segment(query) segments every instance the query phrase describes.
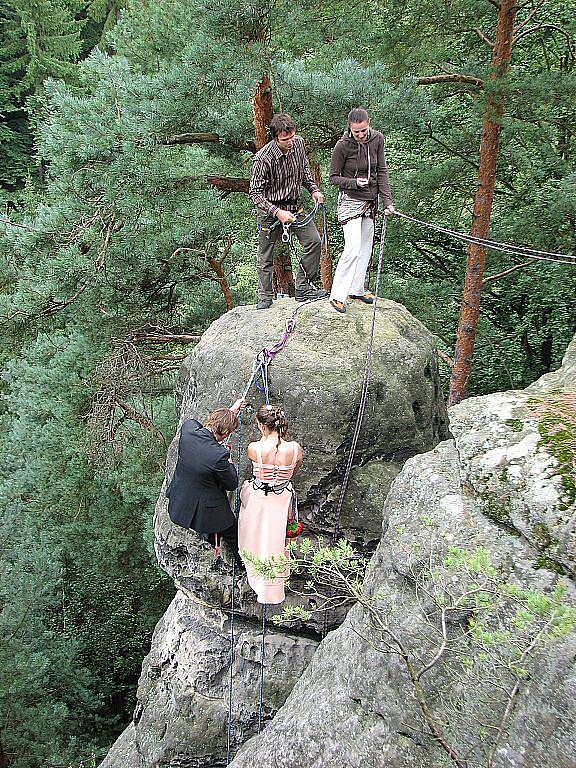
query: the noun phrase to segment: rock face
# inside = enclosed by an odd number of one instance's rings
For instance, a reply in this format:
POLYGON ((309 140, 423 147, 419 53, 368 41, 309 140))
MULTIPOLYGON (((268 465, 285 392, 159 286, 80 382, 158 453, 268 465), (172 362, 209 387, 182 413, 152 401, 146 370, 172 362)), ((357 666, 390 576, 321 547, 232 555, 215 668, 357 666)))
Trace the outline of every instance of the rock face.
MULTIPOLYGON (((571 344, 561 370, 545 377, 524 392, 510 392, 470 399, 451 410, 451 429, 456 439, 442 443, 431 452, 410 459, 392 485, 384 510, 384 531, 365 584, 366 594, 389 608, 394 631, 404 640, 416 658, 429 659, 431 639, 435 637, 429 598, 416 588, 415 570, 427 568, 431 559, 439 563, 437 579, 450 579, 446 557, 456 547, 468 554, 487 549, 504 582, 549 593, 560 581, 566 585, 566 603, 575 606, 574 569, 576 507, 562 458, 554 457, 553 444, 542 444, 539 420, 552 389, 567 396, 576 389, 576 341, 571 344), (543 400, 534 407, 535 396, 543 400)), ((454 764, 428 735, 406 669, 398 655, 375 650, 363 637, 373 637, 373 625, 365 608, 358 604, 350 611, 344 623, 325 638, 285 704, 261 735, 247 742, 231 764, 236 768, 273 765, 279 768, 433 768, 454 764)), ((576 634, 573 630, 536 652, 513 700, 506 726, 493 751, 493 768, 574 768, 576 764, 576 634)), ((447 630, 452 646, 452 660, 443 656, 420 680, 427 698, 455 749, 467 755, 466 768, 485 768, 495 731, 479 725, 493 718, 498 708, 473 676, 478 657, 459 667, 458 662, 474 651, 460 639, 457 620, 447 630)))
MULTIPOLYGON (((133 725, 119 740, 103 764, 108 768, 201 768, 226 764, 231 582, 228 559, 214 559, 211 549, 193 533, 173 526, 168 517, 164 486, 155 513, 155 547, 160 566, 174 579, 178 594, 155 630, 150 653, 143 664, 133 725)), ((299 308, 294 333, 269 368, 271 401, 283 403, 289 420, 291 436, 304 446, 304 463, 296 482, 301 518, 309 535, 330 534, 334 529, 336 505, 356 419, 372 311, 367 306, 352 306, 346 316, 338 316, 324 300, 299 308)), ((381 535, 383 504, 391 484, 407 458, 431 449, 447 436, 447 417, 439 387, 435 349, 431 334, 400 305, 382 300, 377 309, 370 391, 350 484, 340 520, 340 531, 363 552, 372 553, 381 535)), ((291 299, 277 301, 266 313, 242 306, 224 315, 210 327, 185 364, 177 389, 181 421, 193 417, 203 420, 210 410, 233 401, 243 390, 257 353, 279 339, 296 305, 291 299)), ((232 745, 234 753, 256 731, 262 612, 244 578, 239 579, 235 593, 236 606, 232 745)), ((269 626, 265 642, 266 675, 263 696, 263 714, 267 720, 275 715, 314 655, 319 641, 320 622, 316 619, 292 629, 269 626)), ((168 451, 166 477, 169 481, 177 461, 178 433, 168 451)), ((250 394, 255 405, 262 403, 262 394, 255 387, 250 394)), ((242 453, 251 438, 249 429, 243 429, 242 453)), ((338 626, 345 614, 331 616, 331 626, 338 626)))

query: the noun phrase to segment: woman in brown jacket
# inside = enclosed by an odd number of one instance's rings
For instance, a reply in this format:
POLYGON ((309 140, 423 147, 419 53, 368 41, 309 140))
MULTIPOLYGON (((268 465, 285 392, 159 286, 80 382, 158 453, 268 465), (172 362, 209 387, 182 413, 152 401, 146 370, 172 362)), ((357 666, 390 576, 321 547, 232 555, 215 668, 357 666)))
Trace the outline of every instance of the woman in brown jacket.
POLYGON ((373 297, 365 289, 365 277, 371 255, 374 232, 374 223, 379 197, 386 216, 394 212, 384 153, 384 138, 382 133, 371 128, 369 115, 364 108, 355 108, 348 114, 348 128, 333 150, 329 180, 339 188, 338 205, 338 220, 343 227, 345 247, 337 266, 329 301, 335 310, 342 313, 346 312, 346 302, 349 297, 367 304, 373 304, 373 297))

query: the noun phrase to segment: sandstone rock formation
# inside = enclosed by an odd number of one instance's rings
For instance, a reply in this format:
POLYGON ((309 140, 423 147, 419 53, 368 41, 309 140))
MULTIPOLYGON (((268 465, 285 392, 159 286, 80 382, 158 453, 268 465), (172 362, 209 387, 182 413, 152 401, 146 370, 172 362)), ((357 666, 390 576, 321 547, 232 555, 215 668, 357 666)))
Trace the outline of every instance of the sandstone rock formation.
MULTIPOLYGON (((155 546, 160 566, 174 579, 178 594, 155 630, 150 654, 143 663, 134 722, 109 753, 101 768, 196 768, 225 765, 229 658, 230 564, 224 559, 214 559, 210 548, 193 533, 178 528, 169 521, 163 488, 155 514, 155 546)), ((356 416, 371 314, 369 306, 352 306, 346 315, 338 318, 325 301, 301 307, 295 329, 286 346, 270 366, 271 400, 283 402, 290 420, 291 436, 305 447, 304 465, 296 481, 301 515, 309 535, 330 534, 356 416)), ((407 458, 429 450, 447 436, 447 417, 439 387, 434 341, 429 332, 400 305, 385 300, 378 304, 370 393, 348 494, 340 522, 342 533, 362 551, 372 553, 381 535, 383 505, 391 483, 407 458)), ((231 402, 241 393, 258 351, 273 344, 280 336, 296 304, 290 299, 277 301, 266 314, 249 307, 239 307, 220 318, 211 326, 186 362, 177 389, 182 421, 193 416, 202 420, 211 409, 231 402)), ((236 591, 236 652, 233 669, 233 739, 234 751, 256 731, 261 611, 243 577, 236 591)), ((314 655, 319 639, 320 623, 316 619, 295 629, 270 627, 265 643, 266 673, 263 714, 269 719, 276 713, 314 655)), ((178 433, 168 452, 166 478, 170 479, 177 459, 178 433)), ((330 617, 334 627, 343 619, 343 614, 330 617)), ((253 389, 252 401, 261 402, 262 394, 253 389)))
MULTIPOLYGON (((441 562, 452 546, 471 553, 482 547, 489 551, 494 564, 511 584, 547 592, 562 580, 566 586, 568 604, 575 605, 574 573, 576 504, 573 492, 575 470, 555 455, 553 442, 544 444, 536 397, 548 401, 556 389, 567 398, 576 391, 576 339, 570 346, 560 371, 546 376, 523 392, 506 392, 467 400, 450 411, 453 440, 444 442, 429 453, 409 459, 392 486, 384 510, 384 532, 365 585, 368 595, 382 589, 395 617, 395 630, 425 659, 431 632, 427 602, 414 590, 414 564, 425 566, 431 556, 441 562)), ((236 768, 273 765, 279 768, 431 768, 455 764, 428 738, 406 670, 398 656, 378 652, 362 638, 371 635, 367 613, 359 604, 351 610, 342 626, 327 636, 281 710, 260 736, 250 739, 231 764, 236 768)), ((576 764, 576 632, 552 641, 536 655, 513 701, 509 723, 494 752, 493 768, 573 768, 576 764)), ((449 735, 470 768, 487 768, 486 745, 495 734, 484 724, 490 718, 482 691, 470 682, 466 665, 454 676, 455 662, 445 658, 422 679, 429 700, 446 722, 448 731, 460 717, 469 724, 449 735), (461 704, 456 714, 445 713, 446 689, 451 687, 461 704)), ((453 659, 470 651, 455 644, 453 659)))

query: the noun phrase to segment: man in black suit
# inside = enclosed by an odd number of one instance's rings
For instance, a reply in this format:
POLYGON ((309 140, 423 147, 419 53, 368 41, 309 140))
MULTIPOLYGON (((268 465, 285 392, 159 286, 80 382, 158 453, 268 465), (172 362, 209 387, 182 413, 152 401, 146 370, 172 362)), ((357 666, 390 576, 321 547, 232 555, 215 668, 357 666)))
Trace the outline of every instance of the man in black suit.
POLYGON ((239 426, 238 413, 245 403, 240 398, 231 408, 220 408, 211 413, 203 425, 195 419, 189 419, 182 424, 179 442, 179 453, 175 470, 166 492, 168 499, 168 513, 173 523, 187 529, 191 528, 217 547, 219 537, 227 541, 238 563, 239 560, 237 530, 237 521, 228 500, 227 491, 234 491, 238 485, 237 471, 230 457, 230 450, 223 443, 239 426))

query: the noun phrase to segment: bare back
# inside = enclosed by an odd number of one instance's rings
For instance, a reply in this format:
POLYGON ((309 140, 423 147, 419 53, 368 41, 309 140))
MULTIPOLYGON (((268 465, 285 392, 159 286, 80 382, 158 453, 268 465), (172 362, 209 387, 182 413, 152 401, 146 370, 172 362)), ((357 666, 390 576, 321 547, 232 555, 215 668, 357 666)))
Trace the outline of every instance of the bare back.
MULTIPOLYGON (((280 475, 286 474, 291 477, 299 468, 302 462, 302 450, 300 445, 295 441, 287 441, 281 440, 280 446, 276 448, 277 442, 276 437, 273 442, 269 440, 263 440, 251 443, 248 447, 247 453, 249 458, 253 461, 255 473, 258 475, 262 473, 266 474, 267 469, 275 468, 280 471, 280 475)), ((274 475, 278 476, 277 470, 274 475)))

